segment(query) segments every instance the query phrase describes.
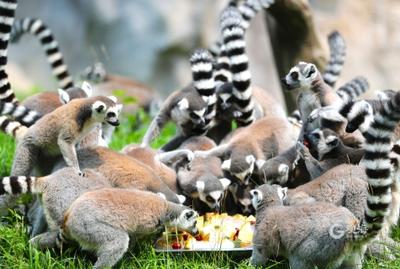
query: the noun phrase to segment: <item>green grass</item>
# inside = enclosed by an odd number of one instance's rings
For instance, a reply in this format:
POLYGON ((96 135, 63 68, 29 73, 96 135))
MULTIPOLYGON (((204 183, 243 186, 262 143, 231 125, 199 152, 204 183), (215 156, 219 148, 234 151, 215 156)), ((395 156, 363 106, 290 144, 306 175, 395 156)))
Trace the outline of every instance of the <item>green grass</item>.
MULTIPOLYGON (((29 246, 23 217, 11 210, 9 216, 0 218, 0 237, 0 268, 52 268, 90 268, 95 258, 89 253, 85 253, 76 249, 68 249, 60 251, 39 251, 29 246)), ((249 264, 249 259, 238 260, 219 252, 211 254, 176 255, 155 253, 151 245, 154 239, 150 239, 140 242, 126 254, 117 267, 122 268, 183 268, 198 269, 208 268, 212 269, 217 268, 252 268, 249 264)), ((149 122, 148 116, 143 113, 139 113, 138 119, 132 116, 124 117, 121 126, 117 129, 110 147, 114 149, 119 150, 129 143, 140 143, 142 137, 145 132, 149 122)), ((0 133, 0 176, 9 175, 12 158, 15 146, 13 139, 0 133)), ((391 261, 372 259, 365 260, 364 268, 400 268, 400 249, 397 255, 397 260, 391 261)), ((153 147, 158 147, 170 139, 173 135, 175 131, 173 125, 168 125, 162 132, 159 138, 153 143, 153 147)), ((289 268, 286 262, 271 262, 269 268, 289 268)), ((400 227, 393 232, 393 237, 400 242, 400 227)))

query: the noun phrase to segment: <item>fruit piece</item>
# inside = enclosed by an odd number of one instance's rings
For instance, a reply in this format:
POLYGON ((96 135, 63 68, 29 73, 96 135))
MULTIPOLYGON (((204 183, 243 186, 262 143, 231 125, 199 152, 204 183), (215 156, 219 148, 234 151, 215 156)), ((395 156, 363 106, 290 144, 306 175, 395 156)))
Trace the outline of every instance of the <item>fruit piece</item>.
POLYGON ((201 235, 202 234, 199 234, 195 236, 195 239, 198 241, 202 241, 203 239, 201 235))
POLYGON ((182 236, 183 240, 186 241, 188 240, 189 236, 188 234, 184 233, 182 236))
POLYGON ((239 235, 240 229, 238 228, 236 228, 236 231, 233 237, 233 242, 235 239, 236 241, 239 235))
POLYGON ((172 243, 171 247, 174 249, 181 249, 181 244, 177 241, 176 241, 172 243))

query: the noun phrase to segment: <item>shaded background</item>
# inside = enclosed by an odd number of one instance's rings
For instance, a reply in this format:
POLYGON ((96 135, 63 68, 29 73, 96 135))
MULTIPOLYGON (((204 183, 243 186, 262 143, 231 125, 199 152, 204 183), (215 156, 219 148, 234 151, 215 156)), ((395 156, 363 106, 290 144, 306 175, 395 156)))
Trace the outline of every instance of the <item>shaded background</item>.
MULTIPOLYGON (((71 72, 75 77, 87 66, 97 61, 104 62, 109 72, 124 75, 150 85, 164 96, 170 92, 187 84, 191 79, 189 64, 190 53, 197 47, 207 47, 215 41, 218 33, 218 13, 227 3, 223 0, 52 0, 20 0, 17 12, 17 19, 29 16, 42 19, 52 29, 71 72)), ((372 89, 396 88, 400 83, 400 77, 397 73, 400 68, 400 0, 310 0, 317 29, 321 36, 326 55, 328 50, 325 37, 333 30, 338 29, 344 36, 347 43, 347 56, 344 70, 339 83, 347 81, 357 75, 364 75, 369 79, 372 89)), ((33 86, 51 90, 57 86, 38 40, 31 36, 24 36, 19 43, 10 45, 8 70, 13 87, 19 91, 28 90, 33 86)), ((247 35, 250 64, 254 83, 270 91, 282 101, 278 77, 262 11, 252 22, 247 35)))

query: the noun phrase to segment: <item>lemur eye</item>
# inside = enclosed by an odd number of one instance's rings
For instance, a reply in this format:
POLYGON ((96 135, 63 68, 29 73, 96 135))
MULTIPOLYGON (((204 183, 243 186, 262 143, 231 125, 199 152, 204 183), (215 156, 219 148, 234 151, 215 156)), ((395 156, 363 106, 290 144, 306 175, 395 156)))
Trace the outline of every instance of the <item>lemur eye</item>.
POLYGON ((311 66, 310 70, 307 77, 309 77, 316 71, 314 67, 315 66, 311 66))
POLYGON ((213 203, 214 201, 214 200, 209 194, 208 196, 207 194, 206 199, 208 202, 213 203))
POLYGON ((316 138, 316 139, 320 139, 320 134, 318 133, 312 133, 312 136, 316 138))
POLYGON ((108 112, 107 115, 107 117, 116 117, 116 114, 113 112, 108 112))
POLYGON ((193 118, 197 119, 200 118, 196 113, 192 112, 190 112, 190 117, 193 118))
POLYGON ((292 72, 290 75, 293 80, 298 80, 299 74, 298 72, 292 72))
POLYGON ((186 218, 189 219, 194 215, 194 212, 192 211, 188 211, 185 215, 186 218))

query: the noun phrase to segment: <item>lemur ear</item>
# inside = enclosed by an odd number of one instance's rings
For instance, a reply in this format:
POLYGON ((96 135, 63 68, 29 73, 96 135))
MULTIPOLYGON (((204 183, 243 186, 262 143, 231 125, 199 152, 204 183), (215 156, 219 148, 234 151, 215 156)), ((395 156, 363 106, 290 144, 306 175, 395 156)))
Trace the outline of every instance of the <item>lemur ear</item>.
POLYGON ((331 146, 337 146, 339 144, 339 140, 338 137, 334 136, 335 135, 331 135, 326 138, 326 143, 331 146))
POLYGON ((249 164, 251 164, 255 162, 255 157, 252 155, 247 155, 246 158, 246 162, 249 164))
POLYGON ((286 198, 287 196, 287 192, 288 188, 286 187, 282 188, 280 185, 277 190, 278 191, 278 195, 281 201, 283 202, 286 198))
POLYGON ((182 204, 186 201, 186 197, 182 195, 177 195, 178 201, 179 199, 180 204, 182 204))
POLYGON ((205 185, 204 181, 197 181, 196 183, 196 187, 198 191, 199 192, 203 192, 205 187, 205 185))
POLYGON ((221 170, 222 169, 226 171, 229 171, 231 166, 231 159, 230 159, 223 161, 223 162, 221 166, 221 170))
POLYGON ((226 178, 223 178, 219 179, 219 180, 223 187, 223 190, 226 190, 230 184, 232 182, 228 179, 226 178))
POLYGON ((252 198, 257 198, 258 200, 262 200, 262 194, 260 190, 256 189, 252 189, 251 191, 250 189, 250 194, 252 198))
POLYGON ((92 87, 87 81, 83 81, 81 88, 85 93, 86 93, 87 97, 91 97, 93 93, 93 91, 92 87))
POLYGON ((123 107, 123 104, 118 104, 116 105, 118 112, 121 112, 123 107))
POLYGON ((308 73, 308 77, 309 77, 316 72, 316 66, 313 64, 311 64, 310 69, 308 73))
POLYGON ((64 104, 68 103, 70 100, 69 94, 64 90, 62 89, 58 89, 58 93, 59 95, 60 101, 64 104))
POLYGON ((179 109, 184 110, 188 109, 189 107, 189 103, 187 99, 185 98, 182 99, 182 100, 178 102, 178 105, 179 109))
POLYGON ((106 107, 105 103, 104 103, 100 101, 96 101, 93 105, 92 107, 96 112, 100 113, 104 111, 106 107))
POLYGON ((118 103, 118 101, 117 97, 113 96, 107 96, 107 98, 108 98, 114 102, 114 103, 118 103))

